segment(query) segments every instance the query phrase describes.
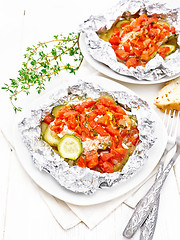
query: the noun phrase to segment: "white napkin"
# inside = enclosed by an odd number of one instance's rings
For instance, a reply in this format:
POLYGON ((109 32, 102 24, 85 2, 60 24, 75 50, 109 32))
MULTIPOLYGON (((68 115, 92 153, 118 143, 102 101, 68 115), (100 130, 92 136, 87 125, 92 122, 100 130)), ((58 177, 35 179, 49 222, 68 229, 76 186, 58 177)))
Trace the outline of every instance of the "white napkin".
MULTIPOLYGON (((92 229, 105 219, 109 214, 123 203, 127 205, 127 206, 134 209, 137 204, 149 189, 153 183, 155 178, 155 174, 157 170, 157 166, 152 173, 138 186, 122 196, 110 201, 103 203, 95 205, 89 206, 79 206, 71 204, 58 200, 54 197, 53 197, 46 193, 38 187, 41 194, 41 196, 49 208, 51 212, 59 224, 65 229, 71 228, 81 222, 84 222, 89 229, 92 229)), ((177 192, 176 182, 177 178, 172 170, 171 177, 168 177, 169 181, 171 180, 171 185, 176 187, 175 192, 177 192)), ((173 152, 170 152, 167 156, 167 163, 171 157, 173 152)))
POLYGON ((147 191, 149 187, 154 181, 154 170, 140 185, 122 196, 110 201, 103 203, 95 205, 89 206, 79 206, 63 202, 50 195, 43 190, 39 187, 37 187, 39 191, 42 198, 48 207, 54 217, 59 224, 65 229, 71 228, 81 222, 81 221, 85 223, 87 227, 91 229, 95 227, 114 210, 124 202, 132 208, 136 205, 143 196, 146 190, 147 191), (134 196, 131 195, 134 194, 134 196))

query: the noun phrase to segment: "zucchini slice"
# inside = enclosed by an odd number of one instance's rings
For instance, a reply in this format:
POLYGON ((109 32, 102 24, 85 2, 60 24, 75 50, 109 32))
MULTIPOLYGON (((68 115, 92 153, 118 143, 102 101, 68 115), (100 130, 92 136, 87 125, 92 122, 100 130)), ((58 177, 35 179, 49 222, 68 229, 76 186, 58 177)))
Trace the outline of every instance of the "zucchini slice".
POLYGON ((121 20, 117 22, 115 26, 121 29, 122 29, 121 25, 124 24, 130 24, 130 21, 128 20, 121 20))
POLYGON ((56 112, 63 108, 65 106, 63 105, 59 105, 57 106, 52 109, 52 113, 51 114, 55 117, 56 112))
POLYGON ((169 52, 168 52, 164 55, 167 56, 174 52, 175 52, 176 48, 174 45, 166 44, 164 44, 160 46, 159 49, 161 49, 161 47, 165 47, 166 46, 170 48, 169 52))
POLYGON ((81 142, 80 138, 72 134, 65 134, 60 140, 58 144, 58 148, 59 154, 60 156, 66 159, 76 160, 79 157, 83 150, 82 142, 81 142))
POLYGON ((162 20, 158 20, 159 24, 163 25, 167 25, 170 29, 170 26, 167 22, 162 20))
POLYGON ((111 29, 110 29, 105 32, 104 31, 99 33, 98 34, 101 39, 107 42, 108 42, 112 34, 114 34, 112 27, 111 29))
POLYGON ((41 125, 41 136, 44 137, 44 134, 48 126, 48 124, 44 122, 42 122, 41 125))
POLYGON ((46 142, 51 146, 53 147, 57 146, 60 140, 60 137, 53 131, 51 131, 50 126, 50 124, 46 129, 44 133, 44 136, 43 137, 46 142))

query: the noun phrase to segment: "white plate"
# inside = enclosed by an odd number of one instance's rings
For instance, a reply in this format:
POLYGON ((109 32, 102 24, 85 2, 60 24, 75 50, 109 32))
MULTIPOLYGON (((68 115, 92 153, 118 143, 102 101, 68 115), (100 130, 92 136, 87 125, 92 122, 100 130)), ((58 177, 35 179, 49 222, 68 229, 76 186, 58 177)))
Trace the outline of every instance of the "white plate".
MULTIPOLYGON (((14 130, 14 142, 15 148, 17 152, 18 157, 22 165, 27 172, 36 183, 47 192, 60 199, 67 202, 78 205, 91 205, 100 203, 108 201, 123 195, 131 190, 141 183, 152 171, 154 169, 163 153, 167 140, 167 135, 164 126, 159 118, 152 109, 153 117, 155 121, 155 136, 157 139, 155 144, 149 151, 149 159, 139 171, 139 172, 130 179, 119 183, 110 188, 99 190, 92 195, 88 196, 83 194, 71 192, 60 185, 50 175, 45 172, 39 171, 34 165, 31 158, 29 153, 22 140, 16 124, 14 130)), ((134 94, 132 91, 121 85, 108 79, 101 77, 93 77, 89 78, 83 78, 82 80, 89 82, 93 82, 99 85, 106 90, 113 91, 123 90, 134 94)), ((42 103, 43 99, 45 100, 54 90, 44 95, 36 100, 35 104, 42 103)), ((25 113, 22 113, 20 117, 17 117, 16 121, 18 122, 23 117, 25 113)))
POLYGON ((117 73, 110 68, 104 64, 94 59, 90 54, 87 49, 87 46, 85 42, 85 34, 83 33, 81 33, 79 42, 80 44, 80 48, 83 55, 87 62, 98 71, 105 75, 122 82, 137 84, 154 84, 166 82, 180 76, 180 73, 170 77, 167 76, 163 78, 156 81, 144 80, 139 80, 133 77, 129 76, 122 75, 117 73))

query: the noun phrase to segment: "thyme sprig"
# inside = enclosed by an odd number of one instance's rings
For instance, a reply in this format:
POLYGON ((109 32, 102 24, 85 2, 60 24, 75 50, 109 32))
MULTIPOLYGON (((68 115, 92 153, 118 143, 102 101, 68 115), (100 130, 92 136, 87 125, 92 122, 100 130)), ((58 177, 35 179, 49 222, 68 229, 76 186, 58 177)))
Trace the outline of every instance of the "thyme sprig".
POLYGON ((55 35, 51 41, 43 42, 39 42, 36 46, 28 47, 24 56, 25 61, 22 64, 22 68, 18 71, 18 75, 16 79, 11 79, 9 84, 5 83, 2 89, 3 89, 10 93, 10 100, 12 105, 15 112, 23 110, 21 107, 17 107, 13 102, 17 100, 18 94, 23 92, 27 95, 31 94, 30 93, 30 88, 36 85, 36 89, 39 94, 45 89, 45 85, 46 81, 50 81, 52 75, 57 75, 60 71, 65 70, 69 72, 74 74, 78 70, 81 65, 83 58, 82 54, 79 47, 79 37, 80 33, 76 34, 72 32, 66 37, 61 34, 59 35, 55 35))

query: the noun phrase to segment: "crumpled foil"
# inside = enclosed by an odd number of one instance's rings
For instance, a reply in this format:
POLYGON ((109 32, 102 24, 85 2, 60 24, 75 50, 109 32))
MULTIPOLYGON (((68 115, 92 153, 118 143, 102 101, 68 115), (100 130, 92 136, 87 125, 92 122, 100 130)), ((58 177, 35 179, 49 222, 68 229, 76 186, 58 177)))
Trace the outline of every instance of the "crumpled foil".
POLYGON ((80 30, 85 33, 85 41, 88 51, 93 58, 98 61, 103 63, 108 66, 114 71, 120 74, 125 75, 132 76, 139 80, 146 80, 155 81, 160 79, 166 76, 170 77, 180 73, 180 69, 179 65, 180 61, 180 48, 176 49, 176 51, 170 55, 165 60, 157 54, 154 58, 147 63, 145 67, 139 66, 135 68, 131 67, 129 70, 126 65, 117 61, 114 51, 111 47, 110 43, 106 42, 98 37, 96 32, 101 28, 105 27, 108 29, 110 29, 112 25, 118 17, 123 18, 122 16, 130 16, 138 12, 139 14, 146 13, 157 17, 167 22, 172 26, 176 27, 176 32, 178 36, 178 44, 180 47, 180 8, 173 9, 174 6, 172 4, 172 8, 168 8, 164 3, 148 1, 149 0, 121 0, 113 7, 107 12, 103 14, 105 15, 92 16, 80 25, 80 30))
POLYGON ((45 171, 52 175, 58 182, 62 186, 72 191, 88 194, 92 194, 98 189, 105 187, 111 187, 116 183, 128 179, 138 172, 138 171, 148 159, 148 151, 154 143, 155 139, 153 134, 154 130, 153 124, 154 124, 151 114, 151 111, 147 103, 138 97, 127 92, 123 91, 118 91, 108 92, 103 90, 100 86, 82 81, 77 79, 71 84, 56 91, 45 99, 43 99, 43 104, 37 106, 33 109, 29 110, 17 125, 22 136, 23 141, 28 149, 35 165, 40 171, 45 171), (135 150, 132 156, 131 156, 121 172, 109 173, 101 173, 91 170, 88 168, 81 168, 77 166, 70 167, 67 162, 55 152, 49 144, 42 140, 41 135, 41 122, 48 113, 50 113, 53 107, 59 105, 66 103, 76 96, 81 96, 92 97, 94 100, 104 93, 108 93, 118 102, 131 109, 130 114, 133 114, 137 116, 140 141, 135 150))

